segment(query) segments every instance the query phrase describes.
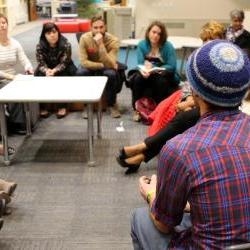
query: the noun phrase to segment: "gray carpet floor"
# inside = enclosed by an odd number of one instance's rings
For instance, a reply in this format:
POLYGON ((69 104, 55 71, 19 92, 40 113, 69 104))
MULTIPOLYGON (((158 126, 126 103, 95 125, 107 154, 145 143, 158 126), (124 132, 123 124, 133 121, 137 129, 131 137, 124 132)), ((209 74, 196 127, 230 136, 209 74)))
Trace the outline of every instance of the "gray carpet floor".
MULTIPOLYGON (((4 227, 0 232, 0 250, 20 249, 25 250, 45 250, 116 249, 132 249, 130 234, 130 215, 133 208, 145 205, 138 192, 138 178, 142 175, 150 175, 155 172, 157 161, 153 160, 148 164, 142 164, 138 173, 131 176, 124 176, 124 170, 116 164, 115 156, 122 145, 132 144, 140 141, 146 136, 146 126, 131 121, 131 102, 130 91, 124 87, 118 98, 123 115, 120 119, 112 119, 107 111, 103 116, 103 139, 95 139, 95 149, 96 167, 87 166, 87 121, 81 118, 81 112, 70 113, 65 119, 57 120, 54 115, 39 122, 36 129, 31 137, 17 136, 10 137, 10 145, 14 146, 17 151, 13 158, 13 162, 11 166, 5 168, 1 160, 0 167, 0 177, 4 179, 13 180, 19 184, 11 205, 13 211, 11 215, 5 217, 4 227), (116 128, 123 122, 124 132, 118 132, 116 128)), ((40 27, 21 34, 16 37, 21 43, 34 66, 36 65, 35 54, 35 48, 41 29, 40 27)), ((67 35, 72 44, 73 52, 73 57, 77 63, 78 44, 74 35, 67 35)))

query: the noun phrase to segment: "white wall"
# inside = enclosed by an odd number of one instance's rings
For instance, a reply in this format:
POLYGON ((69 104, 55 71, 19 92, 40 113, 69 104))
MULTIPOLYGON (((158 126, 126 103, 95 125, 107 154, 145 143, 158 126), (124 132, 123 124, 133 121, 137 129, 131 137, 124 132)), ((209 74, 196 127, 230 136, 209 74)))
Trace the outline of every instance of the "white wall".
POLYGON ((127 0, 127 5, 133 7, 135 6, 136 2, 136 0, 127 0))
POLYGON ((18 24, 28 22, 28 13, 27 0, 10 0, 12 1, 7 1, 7 13, 9 24, 9 29, 11 30, 18 24))
POLYGON ((246 28, 249 32, 250 30, 250 9, 246 9, 248 10, 245 10, 245 17, 244 24, 245 30, 246 28))
POLYGON ((206 22, 212 19, 225 23, 229 23, 229 12, 233 9, 245 9, 250 8, 250 1, 248 0, 185 0, 136 0, 135 7, 136 29, 136 37, 143 37, 146 28, 151 21, 156 20, 160 20, 170 25, 168 29, 170 35, 187 35, 197 36, 202 25, 206 22))

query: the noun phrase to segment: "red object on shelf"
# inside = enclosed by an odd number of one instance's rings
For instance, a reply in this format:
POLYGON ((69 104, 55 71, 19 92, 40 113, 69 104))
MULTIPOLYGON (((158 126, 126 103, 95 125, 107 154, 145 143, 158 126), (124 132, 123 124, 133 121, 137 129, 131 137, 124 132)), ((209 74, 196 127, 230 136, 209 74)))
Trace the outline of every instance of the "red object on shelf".
POLYGON ((90 21, 91 20, 85 19, 79 19, 79 24, 80 32, 87 32, 89 31, 91 26, 90 21))
POLYGON ((66 21, 60 22, 61 21, 56 21, 55 23, 58 27, 61 33, 73 33, 80 32, 79 25, 80 24, 76 21, 64 22, 66 21))
POLYGON ((88 32, 90 29, 90 20, 86 19, 72 19, 74 18, 68 19, 64 19, 62 18, 56 21, 52 20, 47 20, 43 22, 45 23, 50 22, 54 22, 58 27, 61 33, 71 33, 84 32, 88 32))

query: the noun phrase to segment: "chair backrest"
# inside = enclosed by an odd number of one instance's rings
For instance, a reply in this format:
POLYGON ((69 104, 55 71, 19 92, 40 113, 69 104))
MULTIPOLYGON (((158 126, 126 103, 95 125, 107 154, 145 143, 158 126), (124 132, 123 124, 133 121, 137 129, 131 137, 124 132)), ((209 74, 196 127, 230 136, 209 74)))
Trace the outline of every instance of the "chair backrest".
POLYGON ((77 31, 76 36, 78 43, 79 43, 81 36, 81 35, 85 33, 86 32, 78 32, 77 31))
POLYGON ((225 250, 241 250, 250 249, 250 243, 243 243, 245 244, 241 244, 230 246, 225 248, 225 250))

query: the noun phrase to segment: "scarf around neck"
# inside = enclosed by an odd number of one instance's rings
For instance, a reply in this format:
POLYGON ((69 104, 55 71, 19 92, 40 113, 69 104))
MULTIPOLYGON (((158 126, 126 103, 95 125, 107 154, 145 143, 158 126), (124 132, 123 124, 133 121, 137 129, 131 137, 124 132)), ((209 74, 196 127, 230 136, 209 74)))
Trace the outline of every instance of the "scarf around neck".
POLYGON ((232 26, 231 26, 227 28, 226 34, 226 38, 227 40, 232 42, 234 43, 237 38, 244 32, 244 28, 242 25, 241 29, 240 29, 236 31, 233 30, 232 26))

